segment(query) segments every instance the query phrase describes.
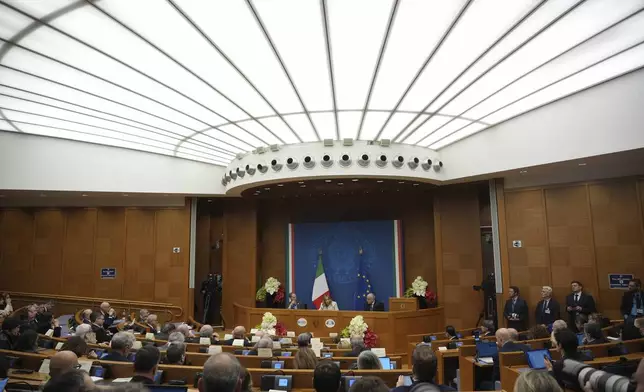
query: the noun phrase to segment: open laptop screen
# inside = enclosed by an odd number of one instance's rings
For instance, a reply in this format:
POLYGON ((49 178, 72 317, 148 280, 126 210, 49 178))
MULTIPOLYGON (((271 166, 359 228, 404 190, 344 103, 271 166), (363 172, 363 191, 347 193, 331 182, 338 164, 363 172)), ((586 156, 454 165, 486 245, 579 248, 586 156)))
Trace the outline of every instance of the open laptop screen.
POLYGON ((528 363, 531 369, 545 369, 546 367, 544 357, 546 357, 550 360, 552 360, 549 350, 545 349, 535 350, 525 352, 527 359, 528 363))

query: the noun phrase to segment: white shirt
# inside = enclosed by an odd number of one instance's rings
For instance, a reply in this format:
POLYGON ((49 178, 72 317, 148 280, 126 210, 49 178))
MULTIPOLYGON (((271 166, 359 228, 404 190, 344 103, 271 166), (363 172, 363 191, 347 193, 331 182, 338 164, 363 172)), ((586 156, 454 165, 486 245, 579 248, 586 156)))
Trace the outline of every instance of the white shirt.
POLYGON ((326 306, 323 302, 321 305, 319 309, 320 310, 333 310, 337 311, 339 310, 336 302, 334 301, 333 300, 329 306, 326 306))

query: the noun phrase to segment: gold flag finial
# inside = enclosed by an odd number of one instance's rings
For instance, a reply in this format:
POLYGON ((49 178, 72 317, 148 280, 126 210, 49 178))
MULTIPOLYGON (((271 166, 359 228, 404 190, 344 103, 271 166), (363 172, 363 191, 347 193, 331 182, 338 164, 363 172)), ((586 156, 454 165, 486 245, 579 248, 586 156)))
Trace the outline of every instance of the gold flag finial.
POLYGON ((359 250, 359 254, 362 255, 363 253, 363 249, 360 245, 359 250))

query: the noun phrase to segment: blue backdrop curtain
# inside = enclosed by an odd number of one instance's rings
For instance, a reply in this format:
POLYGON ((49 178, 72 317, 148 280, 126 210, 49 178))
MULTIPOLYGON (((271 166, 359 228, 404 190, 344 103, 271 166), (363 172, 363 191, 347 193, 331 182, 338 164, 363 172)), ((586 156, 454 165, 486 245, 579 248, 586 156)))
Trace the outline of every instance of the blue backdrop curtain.
POLYGON ((367 292, 374 292, 379 300, 388 308, 388 298, 396 295, 395 278, 396 280, 394 221, 357 221, 353 222, 307 223, 292 225, 292 269, 294 289, 302 303, 308 304, 309 309, 313 309, 311 296, 318 260, 318 254, 321 250, 324 269, 331 294, 341 310, 362 310, 367 292))

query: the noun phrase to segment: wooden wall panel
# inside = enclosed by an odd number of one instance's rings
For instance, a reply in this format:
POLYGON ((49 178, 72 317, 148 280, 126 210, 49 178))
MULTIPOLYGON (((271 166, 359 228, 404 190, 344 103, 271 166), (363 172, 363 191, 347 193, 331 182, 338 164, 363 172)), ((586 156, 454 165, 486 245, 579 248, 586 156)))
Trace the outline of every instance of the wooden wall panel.
MULTIPOLYGON (((189 204, 182 209, 165 209, 156 211, 155 230, 155 255, 153 267, 154 271, 154 301, 159 302, 181 304, 188 304, 188 286, 189 276, 190 208, 189 204), (172 252, 175 247, 181 248, 179 253, 172 252)), ((185 312, 189 310, 184 306, 185 312)))
POLYGON ((285 263, 287 251, 286 246, 286 233, 289 222, 289 215, 285 204, 276 204, 274 207, 261 210, 260 231, 260 251, 261 272, 258 284, 260 284, 270 277, 275 277, 282 282, 286 283, 286 265, 285 263))
POLYGON ((154 301, 155 261, 155 211, 146 209, 126 209, 126 246, 125 263, 124 267, 125 277, 123 298, 142 301, 154 301))
POLYGON ((570 280, 580 280, 597 301, 599 310, 611 318, 619 318, 619 305, 623 290, 608 289, 608 273, 630 273, 641 278, 644 274, 644 200, 641 190, 642 180, 627 178, 588 183, 528 189, 505 190, 505 195, 510 284, 519 286, 529 303, 531 315, 540 297, 539 293, 541 286, 550 283, 555 292, 555 296, 561 303, 570 291, 570 280), (512 248, 512 240, 522 240, 523 248, 512 248))
POLYGON ((595 266, 593 239, 593 231, 591 225, 591 218, 587 200, 587 188, 584 184, 574 186, 558 187, 545 190, 551 270, 553 291, 558 298, 564 298, 570 291, 571 276, 583 283, 585 291, 590 292, 597 300, 599 296, 595 266))
POLYGON ((475 187, 467 186, 459 186, 439 190, 435 200, 435 212, 437 225, 434 229, 441 234, 436 238, 441 242, 437 245, 437 269, 442 278, 439 284, 439 301, 445 308, 445 315, 446 323, 461 328, 475 326, 479 314, 483 309, 483 299, 480 293, 474 291, 471 286, 480 284, 482 280, 482 265, 478 194, 475 187))
MULTIPOLYGON (((522 240, 522 247, 518 248, 508 247, 508 254, 510 267, 509 276, 509 285, 518 286, 529 305, 536 304, 540 299, 541 286, 551 284, 550 263, 549 257, 545 207, 542 189, 530 191, 505 193, 505 200, 507 236, 507 243, 511 244, 513 240, 522 240)), ((504 293, 507 293, 507 287, 504 287, 504 293)), ((502 304, 508 298, 503 298, 502 304)))
POLYGON ((94 271, 95 291, 95 296, 102 298, 123 298, 123 288, 125 280, 125 254, 126 244, 125 235, 126 229, 125 212, 125 208, 99 208, 97 212, 96 234, 95 245, 95 267, 94 271), (116 279, 100 279, 100 270, 103 268, 116 268, 116 279))
POLYGON ((595 250, 597 261, 597 271, 601 301, 598 305, 604 312, 614 315, 619 313, 619 306, 622 294, 621 290, 610 290, 608 284, 608 273, 633 273, 640 278, 644 276, 643 241, 641 219, 641 215, 633 212, 638 211, 638 199, 636 181, 625 181, 602 184, 591 184, 589 188, 590 200, 594 229, 595 250))
POLYGON ((34 235, 34 250, 32 270, 29 277, 29 287, 33 288, 33 292, 46 293, 61 293, 63 243, 65 227, 65 216, 63 211, 54 209, 44 209, 35 212, 34 235))
POLYGON ((95 276, 95 238, 97 214, 97 210, 93 208, 90 209, 80 208, 78 209, 70 209, 65 211, 67 219, 63 249, 62 287, 61 294, 83 296, 94 292, 95 276))
POLYGON ((25 286, 25 282, 27 282, 31 272, 33 262, 34 224, 34 217, 31 210, 14 209, 1 211, 2 218, 0 221, 0 270, 3 272, 0 275, 0 287, 7 290, 16 291, 21 291, 30 286, 25 286))
POLYGON ((410 286, 414 279, 418 276, 422 276, 427 281, 430 288, 435 292, 437 287, 436 276, 436 263, 434 241, 433 208, 431 201, 420 203, 414 203, 404 210, 401 218, 402 222, 404 255, 405 263, 405 289, 410 286))
POLYGON ((231 199, 225 201, 224 220, 223 269, 222 273, 224 278, 222 304, 222 311, 225 323, 231 323, 233 319, 233 302, 246 306, 255 306, 257 256, 258 249, 257 236, 257 205, 252 201, 241 199, 231 199))

